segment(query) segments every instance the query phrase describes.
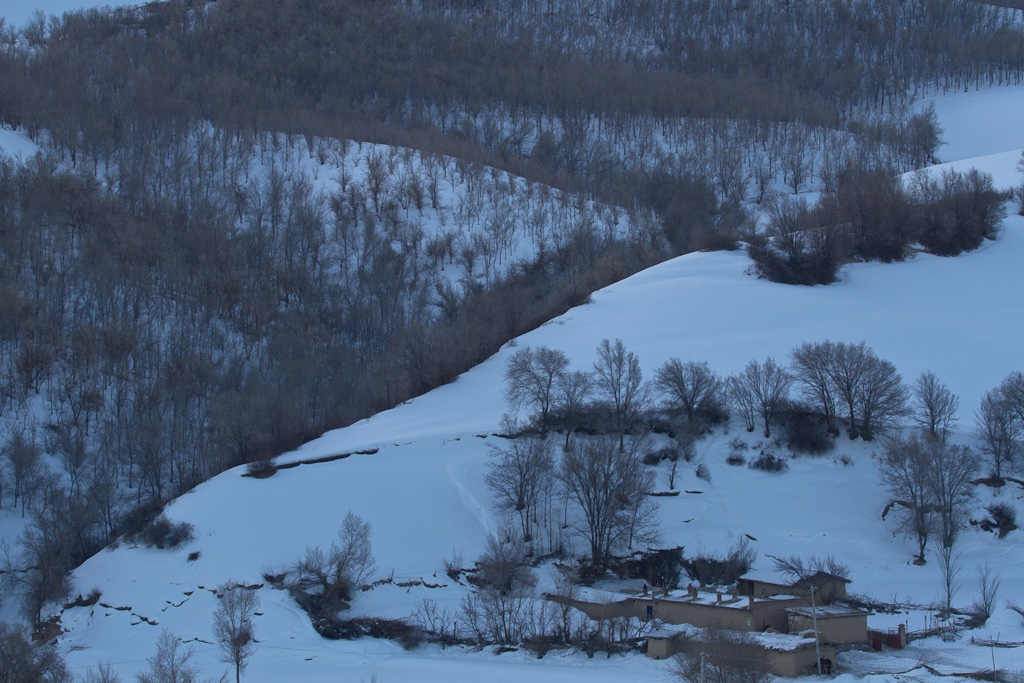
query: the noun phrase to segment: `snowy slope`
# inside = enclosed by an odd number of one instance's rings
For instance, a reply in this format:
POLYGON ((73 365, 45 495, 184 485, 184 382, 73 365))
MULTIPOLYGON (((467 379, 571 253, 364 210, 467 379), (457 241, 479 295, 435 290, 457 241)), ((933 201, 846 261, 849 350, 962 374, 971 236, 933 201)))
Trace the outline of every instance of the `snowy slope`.
MULTIPOLYGON (((334 431, 279 459, 284 462, 371 448, 378 452, 283 470, 268 480, 243 479, 240 468, 222 474, 169 505, 168 516, 195 524, 198 539, 181 550, 169 552, 122 546, 93 557, 74 573, 75 591, 102 590, 101 605, 63 610, 61 648, 77 673, 106 659, 125 680, 142 668, 163 628, 189 641, 206 676, 226 671, 211 641, 212 589, 228 579, 260 583, 263 570, 283 567, 308 545, 329 543, 347 510, 372 521, 380 575, 424 585, 385 585, 357 597, 354 613, 401 617, 427 598, 455 607, 466 590, 443 573, 443 559, 459 548, 469 564, 481 551, 487 533, 501 524, 482 482, 487 450, 505 407, 501 395, 503 365, 516 347, 546 345, 566 351, 577 369, 589 369, 599 340, 617 337, 640 356, 646 377, 669 356, 706 361, 721 375, 736 371, 751 359, 772 356, 781 361, 801 341, 865 341, 910 379, 930 369, 962 397, 960 439, 966 439, 980 395, 1024 362, 1024 219, 1011 215, 999 240, 953 260, 922 255, 902 265, 859 264, 843 269, 841 282, 830 287, 794 288, 755 280, 742 253, 692 254, 658 266, 594 294, 593 300, 521 338, 453 383, 351 427, 334 431)), ((929 603, 939 591, 936 566, 911 566, 912 544, 878 519, 886 498, 878 488, 869 445, 841 441, 834 455, 794 461, 788 474, 768 475, 725 465, 726 443, 737 435, 718 432, 698 445, 698 456, 711 470, 711 482, 698 481, 688 469, 680 488, 695 491, 660 503, 663 543, 684 545, 688 551, 724 549, 749 533, 764 565, 766 554, 834 553, 852 567, 853 590, 883 601, 929 603)), ((638 656, 590 659, 577 653, 553 654, 539 661, 522 653, 501 655, 429 647, 407 653, 389 641, 329 642, 315 635, 306 617, 285 594, 264 588, 256 627, 259 644, 245 681, 306 680, 455 681, 666 680, 666 665, 638 656)), ((923 658, 945 673, 988 667, 993 653, 964 639, 950 645, 925 639, 901 654, 852 656, 843 660, 848 672, 892 681, 885 672, 909 671, 923 658)), ((1014 531, 1004 540, 972 530, 965 533, 963 587, 955 602, 966 605, 973 599, 974 568, 985 562, 1001 574, 1004 598, 1024 595, 1024 532, 1014 531)), ((956 97, 936 103, 950 146, 971 144, 975 119, 961 107, 962 98, 985 110, 998 108, 982 97, 956 97)), ((1021 619, 1001 606, 988 628, 974 635, 1022 642, 1021 619)), ((885 626, 904 621, 920 629, 925 611, 873 618, 872 625, 885 626)), ((1007 140, 973 140, 981 153, 1007 152, 1024 144, 1007 140)), ((998 650, 999 668, 1024 669, 1024 651, 998 650)), ((1020 490, 1007 488, 999 497, 1024 513, 1020 490)), ((1000 107, 1017 90, 988 91, 1000 107)), ((992 501, 990 491, 978 492, 978 509, 992 501)), ((759 439, 741 434, 754 448, 759 439)))
MULTIPOLYGON (((210 672, 222 670, 208 644, 213 600, 207 590, 229 579, 259 583, 262 569, 285 566, 307 545, 328 543, 349 509, 372 521, 380 573, 401 582, 419 578, 440 588, 383 586, 357 598, 356 613, 407 616, 425 597, 455 607, 464 590, 443 575, 443 558, 459 547, 469 562, 481 551, 486 533, 503 522, 491 509, 482 479, 488 443, 501 415, 500 374, 510 347, 454 383, 355 426, 327 434, 282 461, 375 446, 378 453, 286 470, 265 481, 244 478, 234 469, 202 485, 170 506, 168 516, 195 524, 198 540, 174 553, 123 547, 98 554, 76 572, 76 590, 102 589, 104 603, 132 609, 76 608, 65 612, 63 645, 75 667, 110 658, 124 674, 137 669, 163 627, 196 644, 197 660, 210 672), (196 550, 200 559, 188 563, 186 555, 196 550)), ((1000 241, 956 260, 922 256, 909 264, 850 266, 839 286, 791 289, 750 278, 742 254, 694 254, 663 264, 596 294, 594 300, 517 341, 518 346, 544 344, 566 350, 578 368, 588 367, 601 337, 620 337, 640 356, 647 373, 670 355, 707 360, 722 374, 739 369, 749 358, 780 357, 801 340, 864 339, 910 377, 931 368, 963 397, 965 424, 979 394, 1024 362, 1019 341, 1024 331, 1021 261, 1024 256, 1024 219, 1013 217, 1000 241)), ((878 489, 869 446, 841 442, 835 455, 848 454, 854 463, 845 467, 834 457, 796 460, 788 473, 775 477, 724 464, 728 436, 717 433, 697 449, 711 471, 712 483, 701 482, 685 471, 681 488, 704 491, 661 502, 663 541, 692 551, 725 549, 745 532, 758 539, 754 547, 763 555, 831 551, 851 565, 854 589, 878 599, 929 603, 937 596, 937 568, 911 566, 911 543, 878 520, 885 498, 878 489)), ((263 589, 264 615, 256 622, 261 644, 246 680, 280 680, 280 671, 301 672, 303 680, 328 680, 328 672, 346 672, 352 679, 380 673, 383 680, 519 680, 532 660, 452 651, 403 652, 389 642, 332 643, 316 638, 306 619, 283 594, 263 589)), ((965 537, 965 605, 976 565, 985 559, 1002 575, 1005 596, 1024 592, 1024 533, 1017 531, 1003 541, 973 531, 965 537)), ((569 671, 600 680, 623 676, 619 658, 610 665, 579 657, 563 657, 529 675, 563 680, 569 671)), ((642 658, 632 658, 636 680, 660 680, 664 670, 642 658)), ((1000 610, 993 628, 1021 639, 1016 616, 1000 610)), ((924 612, 895 617, 921 628, 924 612)), ((959 646, 950 666, 972 656, 970 648, 959 646)), ((884 660, 858 661, 850 666, 879 667, 884 660)))

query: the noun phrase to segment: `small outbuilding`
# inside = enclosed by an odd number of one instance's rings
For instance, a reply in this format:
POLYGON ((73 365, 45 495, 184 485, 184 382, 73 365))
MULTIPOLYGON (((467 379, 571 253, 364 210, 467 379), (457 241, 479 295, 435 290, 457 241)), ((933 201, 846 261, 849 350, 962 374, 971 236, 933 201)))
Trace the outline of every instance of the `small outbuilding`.
POLYGON ((823 605, 813 609, 809 607, 793 607, 788 609, 788 633, 796 633, 814 630, 816 621, 819 636, 822 641, 839 645, 868 643, 867 611, 836 605, 823 605))

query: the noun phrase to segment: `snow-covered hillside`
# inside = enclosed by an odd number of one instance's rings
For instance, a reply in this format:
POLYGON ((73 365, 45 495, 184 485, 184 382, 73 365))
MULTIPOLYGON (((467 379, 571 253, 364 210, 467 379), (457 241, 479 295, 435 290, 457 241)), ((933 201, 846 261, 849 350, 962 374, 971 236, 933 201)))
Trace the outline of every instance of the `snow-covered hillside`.
MULTIPOLYGON (((1024 363, 1024 219, 1011 213, 1000 239, 953 260, 922 255, 904 264, 856 264, 843 269, 841 283, 827 287, 801 288, 772 284, 752 277, 743 253, 691 254, 660 265, 599 292, 586 304, 518 339, 455 382, 346 429, 334 431, 278 459, 282 463, 361 450, 376 452, 283 470, 265 481, 243 477, 241 468, 223 473, 168 506, 169 517, 195 524, 197 539, 178 551, 156 551, 124 545, 91 558, 74 574, 76 592, 102 591, 101 604, 64 610, 61 645, 70 665, 80 671, 106 659, 125 678, 144 667, 163 628, 192 643, 196 663, 211 677, 225 670, 212 639, 213 588, 226 581, 262 582, 261 573, 288 565, 306 546, 330 543, 348 510, 372 522, 380 576, 393 575, 394 582, 357 595, 354 614, 404 618, 426 598, 455 609, 468 588, 444 575, 444 559, 460 551, 467 565, 481 552, 488 532, 503 524, 482 481, 488 449, 503 412, 502 375, 507 359, 519 347, 545 345, 566 351, 576 369, 589 369, 601 338, 619 338, 639 356, 646 376, 669 357, 707 361, 720 375, 735 372, 751 359, 784 358, 802 341, 865 341, 910 380, 930 369, 962 397, 958 440, 967 441, 980 396, 1024 363)), ((938 596, 937 565, 912 566, 913 543, 879 519, 886 498, 878 485, 870 444, 841 440, 827 457, 794 459, 788 472, 773 476, 725 464, 729 441, 739 435, 754 449, 761 440, 736 429, 699 442, 697 458, 708 466, 711 482, 699 481, 688 468, 680 488, 696 492, 660 500, 663 545, 684 545, 689 552, 723 550, 748 533, 764 567, 767 554, 832 553, 851 566, 852 590, 884 602, 928 604, 938 596)), ((501 655, 458 648, 405 651, 390 641, 327 642, 315 634, 306 616, 286 594, 263 587, 256 629, 259 645, 246 675, 248 681, 307 680, 446 681, 666 680, 666 665, 638 656, 589 659, 579 653, 551 654, 540 660, 521 652, 501 655)), ((919 658, 944 673, 987 668, 994 653, 999 669, 1024 670, 1024 652, 975 646, 967 636, 953 643, 922 639, 901 653, 844 655, 845 679, 892 680, 888 673, 914 670, 919 658)), ((975 598, 974 571, 984 563, 1000 574, 1004 599, 1024 594, 1024 532, 1017 530, 1003 539, 972 529, 964 534, 962 587, 954 603, 967 605, 975 598)), ((1020 618, 1000 604, 988 626, 972 635, 1020 643, 1024 635, 1020 618)), ((950 145, 971 127, 970 116, 936 103, 950 145)), ((886 627, 902 621, 921 629, 927 612, 915 610, 870 618, 871 626, 886 627)), ((1008 486, 997 497, 1024 514, 1021 490, 1008 486)), ((994 501, 989 489, 978 489, 975 513, 994 501)))

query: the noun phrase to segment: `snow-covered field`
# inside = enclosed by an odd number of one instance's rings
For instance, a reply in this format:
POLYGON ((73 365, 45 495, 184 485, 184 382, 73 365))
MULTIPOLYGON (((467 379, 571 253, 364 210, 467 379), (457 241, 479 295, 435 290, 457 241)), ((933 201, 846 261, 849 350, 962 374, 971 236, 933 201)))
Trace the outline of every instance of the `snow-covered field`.
MULTIPOLYGON (((211 639, 212 589, 227 580, 260 583, 262 571, 288 565, 306 546, 329 543, 349 510, 372 522, 380 576, 394 575, 395 582, 358 595, 354 614, 406 617, 425 598, 454 607, 467 589, 444 575, 444 559, 459 549, 468 564, 481 552, 487 533, 501 524, 482 480, 490 443, 505 407, 501 394, 503 365, 516 347, 545 345, 566 351, 577 369, 589 369, 601 338, 619 338, 640 357, 646 377, 669 356, 706 361, 721 375, 737 371, 750 359, 783 359, 801 341, 865 341, 911 380, 930 369, 962 397, 959 440, 968 440, 979 397, 1012 371, 1024 368, 1024 218, 1011 214, 999 240, 953 260, 922 255, 902 265, 858 264, 844 269, 840 284, 800 289, 755 280, 742 253, 691 254, 657 266, 595 294, 592 301, 520 338, 452 384, 348 428, 334 431, 279 459, 284 462, 377 447, 377 453, 283 470, 265 481, 241 477, 241 469, 224 473, 171 504, 168 516, 195 524, 198 539, 176 552, 122 546, 96 555, 75 572, 75 591, 102 590, 101 606, 64 610, 61 649, 77 671, 107 660, 124 679, 144 667, 163 628, 192 643, 196 661, 210 677, 226 670, 211 639), (421 578, 424 585, 397 586, 421 578)), ((770 475, 724 464, 728 442, 738 434, 756 447, 756 434, 718 432, 698 444, 698 459, 709 466, 711 482, 697 481, 691 468, 683 473, 680 489, 701 492, 659 499, 663 545, 684 545, 688 552, 725 549, 749 533, 764 568, 767 554, 833 554, 851 566, 852 590, 885 602, 931 604, 940 591, 937 565, 912 566, 913 544, 879 519, 886 498, 878 485, 869 444, 840 440, 835 452, 823 458, 797 458, 785 474, 770 475)), ((256 629, 259 642, 245 681, 305 680, 457 681, 667 680, 665 664, 634 655, 589 659, 581 653, 552 654, 539 660, 524 653, 498 654, 432 647, 406 652, 390 641, 331 642, 317 637, 307 618, 284 593, 264 588, 256 629)), ((994 655, 999 669, 1024 670, 1024 648, 991 650, 971 643, 970 636, 1022 643, 1024 623, 1001 602, 989 626, 950 644, 928 638, 899 653, 844 655, 845 679, 862 676, 881 681, 910 670, 914 681, 930 678, 919 659, 945 673, 988 668, 994 655)), ((973 529, 964 534, 962 587, 954 602, 964 606, 975 600, 974 569, 986 562, 1002 577, 1001 598, 1019 600, 1024 591, 1024 531, 1014 531, 1003 540, 973 529)), ((954 97, 936 105, 951 146, 975 128, 954 97)), ((903 621, 913 630, 924 626, 925 610, 870 618, 870 625, 884 627, 903 621)), ((1011 485, 998 497, 1024 514, 1023 492, 1011 485)), ((978 489, 976 512, 993 502, 992 492, 978 489)), ((981 109, 991 108, 980 95, 971 99, 981 109)), ((1000 102, 1007 92, 991 91, 1000 102)))

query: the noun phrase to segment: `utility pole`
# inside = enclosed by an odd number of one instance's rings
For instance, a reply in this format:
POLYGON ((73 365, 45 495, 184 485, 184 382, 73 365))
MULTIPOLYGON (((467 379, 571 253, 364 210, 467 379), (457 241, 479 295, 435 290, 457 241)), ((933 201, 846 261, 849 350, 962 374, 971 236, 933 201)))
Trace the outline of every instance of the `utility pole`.
POLYGON ((816 603, 815 599, 816 587, 812 584, 810 588, 812 604, 812 616, 815 638, 815 647, 818 676, 822 675, 821 656, 819 642, 819 636, 817 622, 816 603))
POLYGON ((705 679, 704 675, 705 669, 705 653, 702 651, 701 653, 700 662, 699 683, 705 683, 705 679))

